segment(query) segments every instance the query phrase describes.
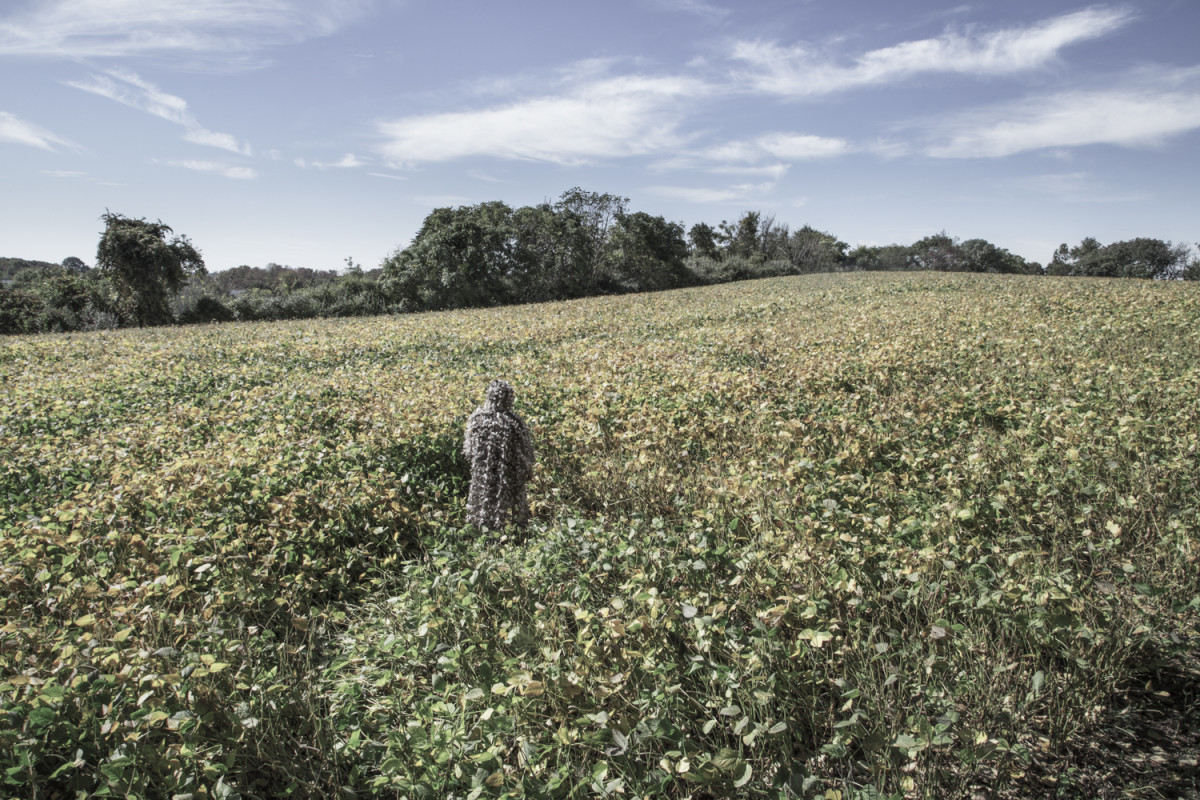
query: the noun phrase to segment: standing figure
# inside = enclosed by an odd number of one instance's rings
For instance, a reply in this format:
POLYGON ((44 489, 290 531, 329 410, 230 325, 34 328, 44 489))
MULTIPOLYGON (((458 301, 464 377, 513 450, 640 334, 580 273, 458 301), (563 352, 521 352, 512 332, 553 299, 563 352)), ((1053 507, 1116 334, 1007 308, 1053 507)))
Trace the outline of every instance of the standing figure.
POLYGON ((468 420, 463 451, 470 464, 471 478, 467 506, 469 523, 481 529, 499 530, 509 521, 522 525, 528 521, 530 514, 525 485, 532 476, 535 457, 532 439, 528 427, 513 410, 514 389, 507 381, 493 380, 487 388, 485 404, 474 411, 468 420))

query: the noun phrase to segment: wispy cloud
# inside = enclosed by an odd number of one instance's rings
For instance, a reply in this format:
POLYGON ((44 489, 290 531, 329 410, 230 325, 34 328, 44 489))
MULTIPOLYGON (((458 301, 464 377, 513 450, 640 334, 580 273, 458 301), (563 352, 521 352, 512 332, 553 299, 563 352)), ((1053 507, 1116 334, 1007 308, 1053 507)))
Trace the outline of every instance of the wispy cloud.
POLYGON ((672 186, 661 185, 645 187, 645 191, 651 194, 670 199, 699 204, 738 203, 752 201, 765 195, 775 187, 775 181, 757 184, 742 184, 720 188, 672 186))
POLYGON ((325 162, 298 157, 293 159, 293 163, 302 169, 307 169, 312 168, 322 170, 331 169, 347 169, 358 168, 364 166, 368 163, 352 153, 347 153, 338 160, 333 162, 325 162))
POLYGON ((1135 202, 1147 199, 1146 195, 1127 192, 1115 192, 1098 181, 1092 173, 1084 171, 1062 173, 1051 173, 1021 177, 1009 181, 1008 185, 1025 191, 1050 197, 1067 203, 1098 203, 1135 202))
POLYGON ((682 115, 680 101, 706 93, 709 87, 697 80, 680 77, 622 76, 586 83, 555 95, 544 96, 480 110, 439 113, 382 121, 376 126, 383 140, 378 151, 392 165, 401 166, 479 156, 574 165, 596 160, 654 153, 681 146, 686 139, 678 130, 682 115))
POLYGON ((219 148, 241 155, 250 155, 250 146, 231 135, 209 130, 198 123, 184 99, 163 91, 153 84, 128 71, 113 69, 104 74, 95 74, 85 81, 67 81, 68 85, 86 92, 110 99, 186 128, 184 139, 192 143, 219 148))
POLYGON ((502 182, 501 179, 480 170, 469 170, 467 173, 468 176, 477 180, 489 183, 498 183, 502 182))
POLYGON ((737 77, 756 91, 791 96, 815 96, 871 85, 887 84, 925 73, 950 73, 974 75, 1008 75, 1042 67, 1053 60, 1065 47, 1111 34, 1133 20, 1133 13, 1123 8, 1095 7, 1051 18, 1032 25, 978 33, 950 31, 936 38, 911 41, 864 53, 846 65, 805 45, 785 47, 773 42, 741 41, 733 46, 732 57, 751 68, 737 77))
POLYGON ((81 171, 61 170, 42 170, 43 174, 47 175, 54 178, 63 179, 76 179, 85 177, 86 173, 81 171))
POLYGON ((789 170, 791 165, 783 163, 773 163, 759 166, 729 164, 709 167, 704 171, 714 174, 755 176, 766 177, 778 182, 789 170))
POLYGON ((732 14, 731 10, 703 0, 650 0, 650 4, 654 7, 665 10, 693 14, 711 20, 723 20, 732 14))
POLYGON ((1160 145, 1170 138, 1200 128, 1200 77, 1194 69, 1167 74, 1152 82, 1106 90, 1064 92, 1034 97, 948 116, 936 121, 930 133, 933 143, 927 149, 927 154, 938 158, 996 158, 1026 151, 1104 144, 1128 147, 1143 147, 1160 145))
POLYGON ((765 134, 750 140, 732 141, 701 151, 701 155, 709 159, 728 162, 753 162, 768 158, 792 162, 835 157, 851 151, 851 145, 844 139, 802 134, 781 133, 777 132, 765 134))
POLYGON ((55 145, 77 148, 72 143, 36 125, 7 112, 0 112, 0 142, 6 142, 24 145, 48 151, 55 151, 55 145))
POLYGON ((219 162, 194 160, 167 161, 170 166, 182 168, 200 172, 216 174, 228 178, 244 180, 256 178, 258 174, 254 169, 243 166, 231 165, 219 162))
POLYGON ((248 144, 240 142, 231 134, 217 132, 198 127, 189 129, 183 136, 186 141, 196 144, 213 147, 244 155, 250 155, 250 148, 248 144))
POLYGON ((0 16, 0 54, 79 58, 179 54, 220 56, 225 63, 244 61, 247 55, 271 46, 294 43, 332 33, 364 11, 367 0, 190 0, 184 4, 175 0, 40 0, 25 5, 25 10, 0 16))

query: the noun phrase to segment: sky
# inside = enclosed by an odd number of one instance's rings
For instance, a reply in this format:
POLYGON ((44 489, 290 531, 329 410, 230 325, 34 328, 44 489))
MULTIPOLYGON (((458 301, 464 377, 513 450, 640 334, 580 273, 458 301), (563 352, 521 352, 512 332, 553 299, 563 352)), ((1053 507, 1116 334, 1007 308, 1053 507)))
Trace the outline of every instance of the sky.
POLYGON ((1014 0, 957 3, 932 0, 313 0, 2 0, 0 7, 0 255, 52 261, 75 255, 91 265, 106 211, 165 222, 200 248, 210 272, 245 264, 344 269, 348 258, 370 270, 412 238, 433 208, 501 200, 514 207, 551 201, 572 187, 628 197, 629 207, 684 224, 719 223, 755 209, 795 228, 810 224, 853 245, 908 243, 935 232, 986 240, 1044 264, 1058 244, 1093 236, 1105 243, 1142 236, 1185 242, 1199 241, 1200 113, 1200 1, 1138 0, 1123 3, 1014 0))

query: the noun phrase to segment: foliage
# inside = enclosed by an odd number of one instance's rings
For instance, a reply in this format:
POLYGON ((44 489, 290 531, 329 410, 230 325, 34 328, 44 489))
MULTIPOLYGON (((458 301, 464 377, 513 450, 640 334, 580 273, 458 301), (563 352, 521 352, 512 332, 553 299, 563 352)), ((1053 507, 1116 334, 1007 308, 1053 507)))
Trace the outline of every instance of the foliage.
POLYGON ((794 268, 790 271, 795 274, 838 271, 846 263, 848 245, 831 234, 817 230, 807 225, 792 233, 788 238, 786 245, 788 259, 794 268))
POLYGON ((211 273, 206 280, 220 292, 227 294, 237 290, 260 289, 275 292, 286 292, 334 282, 339 278, 337 270, 320 270, 269 263, 264 267, 255 267, 244 265, 211 273))
POLYGON ((694 277, 688 270, 685 264, 688 252, 682 225, 641 212, 618 213, 608 246, 608 271, 614 284, 626 291, 652 291, 686 286, 694 281, 694 277))
POLYGON ((1197 252, 1195 256, 1189 255, 1186 267, 1181 274, 1180 279, 1188 281, 1200 281, 1200 245, 1197 245, 1197 252))
POLYGON ((573 188, 555 203, 515 209, 499 201, 469 206, 435 209, 426 219, 410 247, 395 251, 383 264, 382 281, 393 301, 406 310, 463 308, 574 298, 591 295, 673 288, 696 282, 686 265, 687 247, 682 226, 642 212, 626 213, 626 199, 573 188))
POLYGON ((118 306, 122 316, 139 326, 167 324, 173 321, 169 304, 171 296, 180 290, 190 276, 205 273, 204 260, 186 236, 177 236, 168 241, 172 228, 159 221, 152 223, 144 219, 134 219, 107 211, 102 217, 105 225, 97 250, 97 268, 111 283, 118 299, 118 306))
POLYGON ((1189 283, 1045 281, 1028 277, 928 274, 811 276, 578 302, 382 318, 117 331, 88 336, 9 337, 0 346, 0 779, 10 795, 560 797, 1028 796, 1045 792, 1019 775, 1047 774, 1069 795, 1072 770, 1054 768, 1069 742, 1090 738, 1122 688, 1193 659, 1198 643, 1200 292, 1189 283), (467 534, 462 427, 491 376, 509 377, 539 450, 528 533, 467 534))
POLYGON ((61 266, 50 262, 9 257, 0 257, 0 279, 7 280, 14 280, 26 273, 35 274, 46 271, 55 271, 61 266))
POLYGON ((707 224, 702 222, 694 224, 688 233, 691 254, 700 257, 712 260, 720 259, 717 240, 717 231, 707 224))
POLYGON ((512 209, 502 202, 495 201, 478 205, 436 209, 427 216, 411 246, 396 253, 384 268, 384 278, 390 285, 393 296, 412 307, 422 309, 440 309, 503 304, 510 301, 504 277, 511 272, 512 244, 512 209))
POLYGON ((116 327, 117 321, 112 308, 109 286, 105 280, 93 272, 82 272, 56 267, 51 269, 26 272, 19 279, 20 289, 4 290, 0 305, 0 333, 35 333, 106 329, 116 327))
POLYGON ((39 332, 37 318, 45 309, 45 303, 35 295, 22 291, 0 287, 0 334, 13 334, 39 332))
POLYGON ((1159 239, 1141 238, 1116 242, 1103 247, 1095 238, 1087 237, 1079 245, 1069 248, 1065 243, 1059 246, 1047 268, 1048 275, 1157 279, 1161 280, 1182 278, 1188 274, 1190 250, 1186 244, 1176 245, 1159 239))
POLYGON ((80 258, 73 256, 69 256, 63 260, 61 264, 62 268, 72 273, 80 274, 87 273, 91 268, 80 258))
POLYGON ((910 269, 909 250, 907 246, 893 244, 884 246, 876 246, 860 245, 848 254, 847 261, 857 269, 873 271, 901 271, 910 269))

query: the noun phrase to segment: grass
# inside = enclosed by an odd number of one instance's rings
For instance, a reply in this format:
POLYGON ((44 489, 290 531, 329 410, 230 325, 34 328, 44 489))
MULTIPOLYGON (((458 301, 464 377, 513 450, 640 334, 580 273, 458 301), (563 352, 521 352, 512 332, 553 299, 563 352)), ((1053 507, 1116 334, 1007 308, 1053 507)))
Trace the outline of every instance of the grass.
POLYGON ((12 338, 0 342, 0 779, 8 796, 371 797, 991 797, 1196 796, 1197 712, 1200 494, 1200 293, 1194 285, 967 275, 863 274, 781 279, 648 295, 392 318, 239 325, 12 338), (491 377, 511 379, 538 448, 531 528, 484 536, 464 526, 467 471, 459 452, 463 426, 491 377))

